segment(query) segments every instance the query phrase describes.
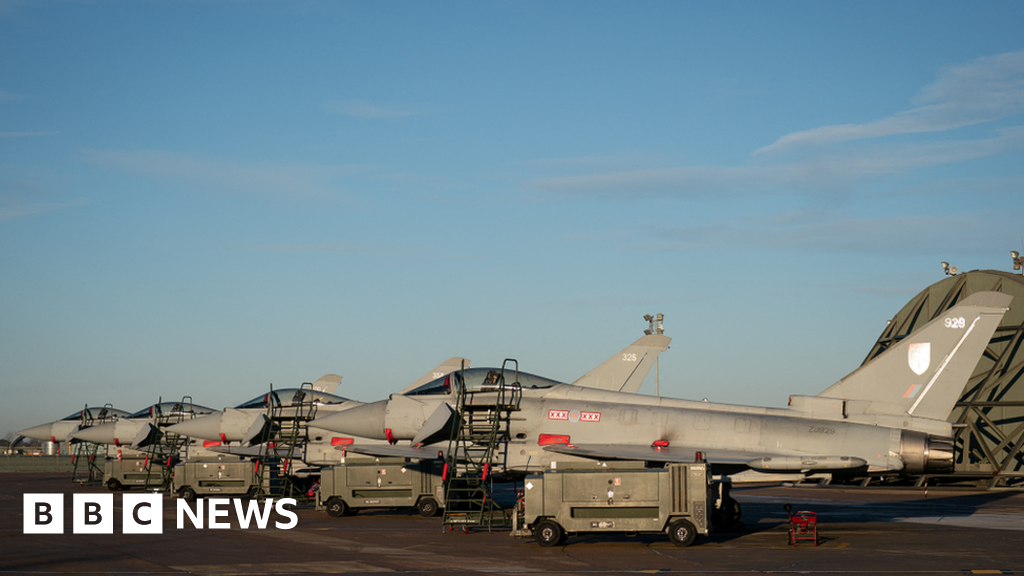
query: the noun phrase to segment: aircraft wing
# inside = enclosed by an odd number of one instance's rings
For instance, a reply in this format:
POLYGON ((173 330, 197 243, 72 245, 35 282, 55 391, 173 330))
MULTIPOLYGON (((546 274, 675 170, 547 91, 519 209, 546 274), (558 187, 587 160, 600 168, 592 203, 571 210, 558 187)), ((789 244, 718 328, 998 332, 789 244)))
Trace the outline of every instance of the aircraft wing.
POLYGON ((702 450, 691 447, 670 447, 658 448, 640 445, 612 444, 582 444, 578 445, 551 445, 544 447, 546 451, 598 460, 627 460, 669 462, 694 462, 697 452, 701 452, 706 461, 719 464, 744 464, 753 459, 764 457, 765 453, 748 452, 728 450, 702 450))
MULTIPOLYGON (((238 446, 223 446, 207 447, 206 449, 212 452, 249 457, 257 457, 269 455, 273 456, 273 448, 269 449, 262 445, 253 445, 248 447, 238 446)), ((298 459, 301 455, 300 447, 296 447, 294 456, 298 459)), ((280 445, 277 446, 282 450, 286 449, 286 446, 280 445)))
POLYGON ((221 446, 207 447, 206 450, 218 453, 251 457, 257 457, 266 453, 266 449, 261 449, 260 445, 247 447, 235 446, 221 446))
POLYGON ((390 457, 403 457, 423 459, 433 459, 437 458, 439 452, 446 453, 448 448, 439 444, 435 444, 422 447, 416 447, 409 445, 369 444, 361 445, 337 446, 336 449, 344 449, 348 452, 373 456, 390 457))

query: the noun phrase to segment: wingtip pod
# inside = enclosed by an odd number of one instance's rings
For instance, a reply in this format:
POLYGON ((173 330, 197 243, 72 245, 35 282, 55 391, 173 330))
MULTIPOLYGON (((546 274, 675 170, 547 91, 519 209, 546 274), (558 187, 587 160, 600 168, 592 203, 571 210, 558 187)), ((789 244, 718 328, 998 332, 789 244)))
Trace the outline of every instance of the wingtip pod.
POLYGON ((946 419, 967 383, 1013 298, 1011 295, 995 292, 976 292, 904 338, 874 359, 821 393, 818 397, 844 399, 844 417, 857 414, 899 416, 940 420, 946 419))

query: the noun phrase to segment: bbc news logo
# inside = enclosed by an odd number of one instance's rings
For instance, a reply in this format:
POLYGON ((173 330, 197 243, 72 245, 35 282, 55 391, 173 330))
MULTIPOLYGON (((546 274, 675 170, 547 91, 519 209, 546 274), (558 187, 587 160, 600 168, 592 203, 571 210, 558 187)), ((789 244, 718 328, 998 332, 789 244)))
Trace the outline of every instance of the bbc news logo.
MULTIPOLYGON (((259 501, 249 500, 246 507, 241 499, 214 498, 205 500, 207 512, 204 516, 204 500, 197 500, 195 512, 185 500, 178 498, 176 502, 176 529, 184 529, 187 520, 195 529, 231 529, 231 523, 226 520, 234 510, 239 528, 248 529, 252 523, 257 529, 267 529, 273 512, 288 521, 275 520, 273 526, 278 529, 293 529, 297 524, 297 515, 285 506, 296 506, 296 500, 291 498, 264 500, 261 509, 259 501)), ((76 534, 113 534, 116 513, 113 494, 73 494, 72 521, 72 532, 76 534)), ((163 534, 163 497, 160 493, 122 494, 121 531, 125 534, 163 534)), ((23 534, 64 534, 64 494, 23 494, 23 534)))

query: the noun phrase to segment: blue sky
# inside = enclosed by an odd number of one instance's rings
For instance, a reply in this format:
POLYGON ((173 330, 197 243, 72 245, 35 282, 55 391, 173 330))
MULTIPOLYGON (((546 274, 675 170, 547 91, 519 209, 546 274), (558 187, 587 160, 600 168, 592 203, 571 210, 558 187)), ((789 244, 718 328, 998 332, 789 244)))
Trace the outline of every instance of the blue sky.
POLYGON ((339 393, 368 402, 397 391, 449 356, 467 356, 479 367, 517 357, 523 370, 570 382, 642 335, 644 314, 663 312, 673 345, 660 359, 662 395, 781 407, 790 393, 815 394, 857 367, 888 320, 915 294, 942 277, 942 259, 965 269, 1010 269, 1009 250, 1022 249, 1024 193, 1024 4, 1017 2, 372 2, 175 1, 7 2, 0 7, 0 434, 64 416, 84 405, 109 402, 128 410, 187 395, 215 409, 333 372, 344 376, 339 393))

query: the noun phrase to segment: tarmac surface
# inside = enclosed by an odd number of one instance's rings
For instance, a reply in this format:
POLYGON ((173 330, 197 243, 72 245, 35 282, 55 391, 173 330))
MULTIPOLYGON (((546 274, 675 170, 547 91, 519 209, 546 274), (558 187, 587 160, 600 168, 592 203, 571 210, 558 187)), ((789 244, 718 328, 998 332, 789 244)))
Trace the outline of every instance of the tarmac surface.
POLYGON ((562 547, 543 548, 531 539, 512 538, 507 531, 443 531, 440 518, 424 518, 410 510, 374 510, 336 519, 303 504, 292 509, 299 518, 294 529, 241 529, 232 517, 232 529, 195 529, 187 519, 183 529, 176 528, 176 498, 164 497, 164 534, 121 534, 121 494, 113 496, 117 515, 113 534, 73 534, 71 528, 72 493, 108 494, 101 486, 72 484, 65 473, 0 473, 0 574, 201 574, 206 575, 347 573, 558 574, 816 574, 1017 574, 1024 575, 1024 493, 972 491, 780 486, 734 489, 733 494, 743 506, 743 525, 732 531, 699 538, 691 548, 674 547, 664 535, 572 535, 562 547), (64 493, 65 527, 64 534, 24 534, 22 512, 25 493, 64 493), (820 542, 788 546, 788 523, 783 503, 818 513, 820 542))

